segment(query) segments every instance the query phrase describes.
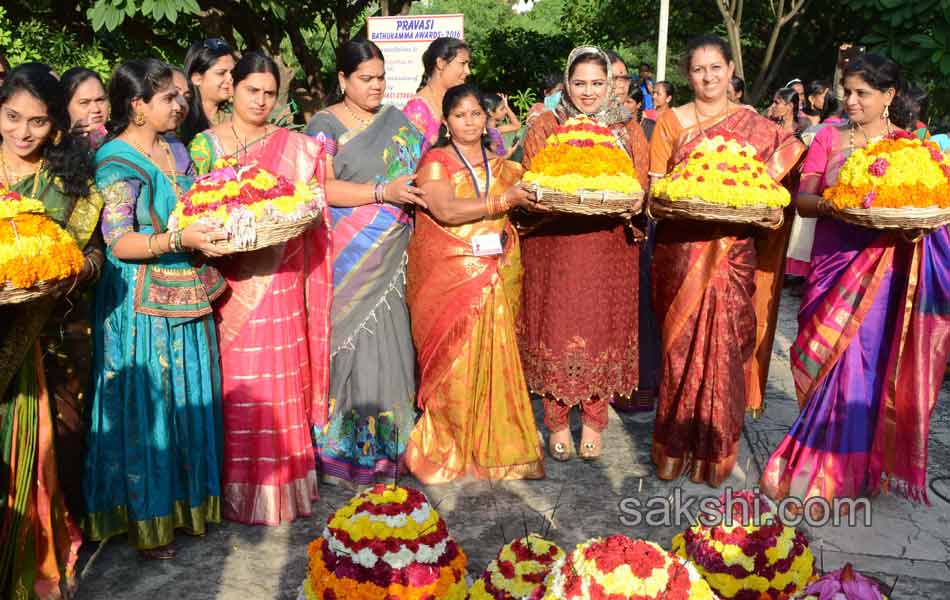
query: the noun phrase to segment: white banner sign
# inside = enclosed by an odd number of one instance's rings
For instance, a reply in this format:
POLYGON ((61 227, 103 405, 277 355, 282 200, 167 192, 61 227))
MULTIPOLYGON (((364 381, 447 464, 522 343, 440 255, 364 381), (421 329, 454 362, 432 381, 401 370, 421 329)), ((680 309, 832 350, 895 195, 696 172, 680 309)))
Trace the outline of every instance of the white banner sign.
POLYGON ((367 19, 367 37, 379 46, 385 56, 387 87, 383 102, 402 108, 411 97, 415 95, 423 74, 422 55, 433 40, 440 37, 451 37, 463 39, 464 33, 464 14, 451 14, 449 15, 423 15, 384 17, 371 17, 367 19))

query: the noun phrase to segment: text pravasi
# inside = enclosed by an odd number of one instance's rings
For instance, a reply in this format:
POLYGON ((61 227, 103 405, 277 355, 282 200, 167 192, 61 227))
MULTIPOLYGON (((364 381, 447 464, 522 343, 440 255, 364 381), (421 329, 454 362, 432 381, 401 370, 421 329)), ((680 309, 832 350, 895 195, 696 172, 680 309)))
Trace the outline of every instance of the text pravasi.
POLYGON ((461 38, 463 34, 462 29, 443 29, 438 25, 445 25, 444 20, 431 17, 409 17, 405 18, 397 18, 381 27, 370 31, 370 39, 375 42, 400 41, 430 41, 440 37, 452 37, 461 38))
POLYGON ((386 63, 387 88, 383 102, 401 107, 415 93, 423 71, 421 57, 430 42, 440 37, 464 38, 464 17, 461 13, 449 15, 418 15, 401 17, 372 17, 367 20, 367 38, 378 44, 384 55, 386 63))

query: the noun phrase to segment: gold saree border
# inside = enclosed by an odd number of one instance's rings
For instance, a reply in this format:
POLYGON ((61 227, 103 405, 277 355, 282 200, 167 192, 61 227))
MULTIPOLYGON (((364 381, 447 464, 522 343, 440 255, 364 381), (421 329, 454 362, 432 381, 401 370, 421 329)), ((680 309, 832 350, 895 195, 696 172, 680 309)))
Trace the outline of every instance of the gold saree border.
POLYGON ((187 507, 185 501, 179 500, 173 503, 171 514, 144 520, 129 520, 128 507, 124 505, 115 507, 111 510, 87 514, 84 520, 83 527, 90 541, 101 541, 123 533, 128 533, 129 543, 141 550, 151 549, 169 545, 174 539, 174 530, 183 529, 193 535, 201 535, 205 533, 207 523, 221 523, 221 499, 217 496, 211 496, 196 507, 187 507))

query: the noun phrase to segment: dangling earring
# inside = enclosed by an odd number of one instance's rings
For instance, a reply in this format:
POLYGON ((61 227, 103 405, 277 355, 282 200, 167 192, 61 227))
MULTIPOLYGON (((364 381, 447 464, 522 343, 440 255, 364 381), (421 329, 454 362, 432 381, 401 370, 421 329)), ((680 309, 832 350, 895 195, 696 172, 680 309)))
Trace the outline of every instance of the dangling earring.
POLYGON ((882 114, 882 120, 888 121, 889 119, 889 105, 885 105, 885 108, 882 114))
POLYGON ((144 114, 140 112, 136 112, 134 116, 133 122, 135 125, 140 127, 145 125, 146 121, 144 114))
POLYGON ((451 131, 447 129, 446 130, 446 137, 447 139, 451 139, 451 131))
POLYGON ((52 139, 52 145, 57 146, 61 143, 62 139, 62 132, 61 130, 57 130, 52 139))

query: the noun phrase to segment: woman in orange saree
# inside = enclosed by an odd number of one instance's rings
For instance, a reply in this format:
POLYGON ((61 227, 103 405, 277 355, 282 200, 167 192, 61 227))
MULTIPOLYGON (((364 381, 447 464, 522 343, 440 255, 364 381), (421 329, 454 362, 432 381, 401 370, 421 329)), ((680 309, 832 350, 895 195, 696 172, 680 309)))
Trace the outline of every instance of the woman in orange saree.
MULTIPOLYGON (((222 368, 222 407, 224 426, 224 462, 222 470, 223 515, 230 520, 250 524, 276 525, 312 514, 313 502, 318 498, 316 469, 310 434, 310 416, 326 411, 329 376, 329 309, 332 290, 329 255, 329 230, 326 224, 314 227, 290 242, 223 259, 220 267, 230 289, 215 306, 222 368)), ((242 165, 253 163, 293 181, 320 179, 318 171, 325 163, 324 147, 314 138, 266 124, 279 88, 279 71, 271 59, 258 52, 246 52, 234 69, 234 109, 231 120, 197 135, 189 147, 198 174, 206 175, 220 158, 232 158, 242 165)))
MULTIPOLYGON (((652 454, 660 479, 675 479, 688 470, 692 480, 718 487, 729 475, 735 465, 745 410, 760 410, 775 321, 786 239, 781 232, 758 232, 747 226, 680 221, 659 224, 653 265, 654 301, 662 338, 660 386, 652 454)), ((704 137, 725 136, 753 145, 775 180, 781 180, 797 163, 805 148, 794 136, 752 111, 728 101, 726 93, 734 68, 728 46, 718 37, 706 36, 691 40, 687 52, 687 76, 696 96, 693 102, 664 113, 658 120, 651 143, 651 176, 662 176, 685 158, 704 137)))
POLYGON ((483 136, 487 116, 475 87, 463 85, 449 89, 442 103, 446 121, 438 144, 423 157, 415 181, 425 192, 429 210, 416 212, 416 227, 409 246, 407 296, 420 373, 418 403, 423 412, 411 434, 405 460, 412 473, 423 483, 441 483, 467 476, 489 479, 531 479, 544 477, 542 452, 518 351, 515 324, 520 303, 522 272, 518 236, 506 214, 510 207, 534 208, 530 193, 519 185, 522 170, 519 164, 488 154, 483 136))

